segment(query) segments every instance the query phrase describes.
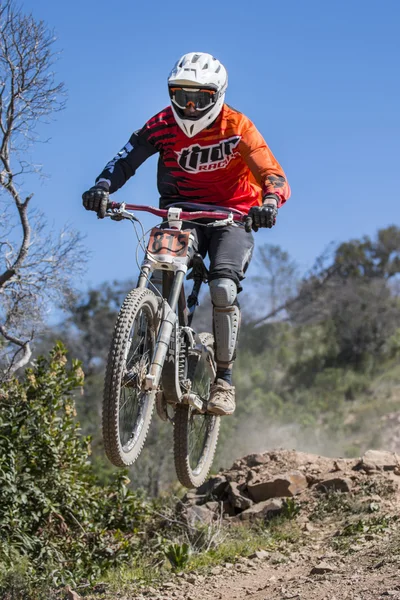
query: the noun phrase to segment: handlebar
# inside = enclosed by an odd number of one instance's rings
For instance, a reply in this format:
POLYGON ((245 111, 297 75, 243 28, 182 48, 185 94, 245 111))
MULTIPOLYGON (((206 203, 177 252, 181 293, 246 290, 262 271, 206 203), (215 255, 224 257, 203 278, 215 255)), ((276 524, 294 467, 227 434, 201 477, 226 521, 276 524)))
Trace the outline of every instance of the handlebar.
MULTIPOLYGON (((237 211, 233 212, 227 207, 226 211, 212 211, 214 210, 206 211, 181 211, 179 217, 180 220, 187 221, 206 218, 218 220, 222 220, 227 218, 232 214, 231 218, 235 221, 242 222, 248 216, 237 211)), ((169 213, 168 209, 160 209, 150 206, 127 204, 112 202, 108 204, 108 209, 115 210, 122 208, 127 210, 147 212, 163 218, 167 218, 169 213)))

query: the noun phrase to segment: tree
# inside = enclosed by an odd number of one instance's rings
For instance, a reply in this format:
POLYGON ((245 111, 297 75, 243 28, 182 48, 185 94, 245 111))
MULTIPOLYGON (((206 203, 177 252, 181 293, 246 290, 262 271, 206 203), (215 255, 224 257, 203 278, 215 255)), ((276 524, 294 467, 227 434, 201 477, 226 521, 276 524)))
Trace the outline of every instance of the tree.
POLYGON ((243 309, 243 316, 246 323, 255 325, 276 316, 285 309, 286 305, 296 296, 298 280, 298 267, 296 263, 287 252, 277 245, 265 244, 257 249, 253 263, 257 270, 258 275, 251 276, 245 299, 242 303, 243 309), (260 314, 265 314, 267 308, 268 313, 260 319, 260 314))
POLYGON ((82 271, 81 235, 65 227, 57 236, 48 231, 43 215, 31 208, 33 193, 27 193, 27 176, 41 173, 41 167, 33 163, 29 153, 32 146, 41 140, 40 133, 41 126, 48 123, 51 116, 64 108, 65 85, 55 82, 52 69, 56 56, 54 48, 55 37, 42 21, 36 22, 32 15, 24 15, 12 0, 0 3, 0 332, 1 364, 3 375, 7 377, 29 362, 32 353, 31 344, 42 321, 49 302, 65 302, 71 293, 71 279, 82 271))
POLYGON ((334 265, 338 270, 338 274, 343 278, 351 277, 361 279, 369 279, 382 278, 388 280, 400 273, 400 229, 393 225, 383 229, 379 230, 374 241, 370 237, 366 236, 360 240, 352 240, 348 242, 340 244, 336 251, 335 256, 334 265))
POLYGON ((36 347, 36 353, 42 354, 50 350, 58 339, 62 339, 68 348, 70 354, 81 361, 86 377, 99 373, 103 373, 117 316, 124 299, 127 294, 135 285, 131 280, 104 283, 95 288, 90 288, 87 292, 78 294, 69 305, 66 314, 66 318, 54 328, 48 330, 41 338, 40 342, 36 347))
POLYGON ((252 278, 255 283, 266 288, 266 298, 270 308, 273 312, 280 305, 295 294, 298 274, 298 269, 297 265, 291 258, 287 252, 277 245, 265 244, 259 248, 255 259, 255 263, 261 275, 252 278))
POLYGON ((290 307, 289 312, 292 323, 299 324, 330 322, 333 328, 337 352, 336 363, 341 364, 351 364, 362 367, 366 355, 373 359, 385 353, 388 339, 400 326, 400 306, 392 282, 400 270, 400 229, 394 226, 377 231, 376 240, 365 237, 360 240, 353 240, 339 245, 330 260, 320 260, 317 267, 302 283, 297 297, 290 307))

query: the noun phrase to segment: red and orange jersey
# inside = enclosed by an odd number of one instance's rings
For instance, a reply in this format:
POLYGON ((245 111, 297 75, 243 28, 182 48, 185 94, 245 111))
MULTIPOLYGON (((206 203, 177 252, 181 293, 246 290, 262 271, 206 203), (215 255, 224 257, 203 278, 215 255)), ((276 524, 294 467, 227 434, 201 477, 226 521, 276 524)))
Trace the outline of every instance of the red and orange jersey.
POLYGON ((192 138, 188 138, 176 123, 171 108, 167 107, 148 121, 143 128, 133 134, 129 141, 113 160, 109 162, 96 181, 105 180, 109 182, 111 193, 119 189, 148 157, 158 152, 159 156, 157 184, 161 198, 159 203, 164 207, 174 202, 182 201, 231 207, 247 213, 250 207, 261 203, 262 197, 266 194, 275 194, 279 200, 279 207, 290 197, 290 189, 282 169, 253 123, 244 115, 225 104, 219 116, 213 124, 192 138))

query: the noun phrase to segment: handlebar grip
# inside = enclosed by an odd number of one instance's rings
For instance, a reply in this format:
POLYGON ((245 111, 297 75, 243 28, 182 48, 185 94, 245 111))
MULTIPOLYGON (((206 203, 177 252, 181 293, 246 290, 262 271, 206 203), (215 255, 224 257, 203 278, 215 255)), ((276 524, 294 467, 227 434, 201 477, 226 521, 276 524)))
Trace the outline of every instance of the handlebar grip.
POLYGON ((109 203, 106 203, 102 201, 100 204, 99 211, 98 209, 97 215, 99 219, 103 219, 105 216, 107 212, 109 203))
POLYGON ((251 216, 247 215, 248 216, 245 216, 243 220, 244 222, 245 231, 249 233, 253 230, 252 229, 253 220, 251 216))

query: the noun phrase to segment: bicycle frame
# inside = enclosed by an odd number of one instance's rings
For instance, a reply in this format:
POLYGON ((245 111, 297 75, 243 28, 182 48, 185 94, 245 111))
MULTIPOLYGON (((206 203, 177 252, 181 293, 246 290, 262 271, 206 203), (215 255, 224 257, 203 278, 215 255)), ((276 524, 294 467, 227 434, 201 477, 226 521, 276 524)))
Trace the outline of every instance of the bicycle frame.
MULTIPOLYGON (((237 211, 198 211, 188 212, 176 207, 165 209, 135 205, 111 203, 109 216, 116 220, 124 219, 137 220, 129 210, 146 211, 166 219, 168 226, 162 228, 156 227, 152 229, 144 259, 141 266, 137 287, 142 288, 148 287, 151 275, 155 271, 163 271, 163 297, 160 301, 159 324, 156 343, 150 367, 145 379, 144 387, 146 391, 154 392, 158 389, 161 379, 168 403, 175 404, 182 401, 184 397, 200 411, 203 407, 189 390, 181 388, 179 374, 180 330, 186 335, 189 350, 200 355, 208 350, 203 346, 190 325, 202 281, 195 280, 191 301, 192 303, 190 315, 188 315, 184 286, 185 277, 193 256, 194 237, 188 230, 182 231, 182 222, 205 218, 214 220, 209 226, 234 225, 243 219, 243 215, 237 211)), ((213 381, 215 375, 215 368, 213 358, 207 355, 207 363, 213 381)))

